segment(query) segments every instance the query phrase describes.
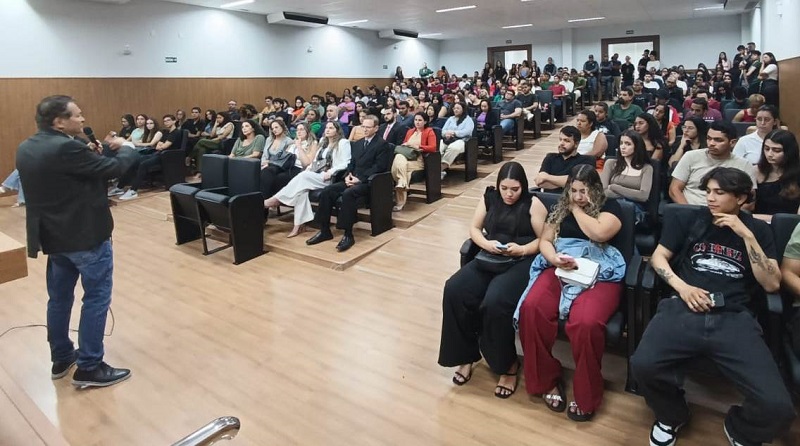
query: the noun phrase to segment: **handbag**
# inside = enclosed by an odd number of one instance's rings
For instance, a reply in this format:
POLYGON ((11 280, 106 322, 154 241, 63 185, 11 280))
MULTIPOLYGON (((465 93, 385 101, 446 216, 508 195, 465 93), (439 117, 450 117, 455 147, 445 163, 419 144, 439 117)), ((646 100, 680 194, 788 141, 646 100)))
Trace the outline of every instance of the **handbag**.
POLYGON ((443 139, 442 137, 442 141, 445 145, 449 145, 453 143, 459 139, 460 138, 454 137, 444 137, 443 139))
POLYGON ((487 272, 498 274, 505 272, 512 266, 522 259, 503 255, 493 254, 481 249, 474 258, 479 268, 487 272))
POLYGON ((564 283, 584 288, 590 288, 596 283, 599 272, 599 263, 587 258, 574 258, 578 268, 572 270, 568 270, 560 268, 556 268, 555 275, 564 283))
POLYGON ((288 171, 292 169, 296 162, 296 155, 292 153, 285 150, 282 150, 269 160, 269 165, 274 165, 284 171, 288 171))
POLYGON ((409 146, 401 145, 396 145, 393 153, 402 155, 408 160, 412 161, 417 159, 420 153, 415 149, 409 146))

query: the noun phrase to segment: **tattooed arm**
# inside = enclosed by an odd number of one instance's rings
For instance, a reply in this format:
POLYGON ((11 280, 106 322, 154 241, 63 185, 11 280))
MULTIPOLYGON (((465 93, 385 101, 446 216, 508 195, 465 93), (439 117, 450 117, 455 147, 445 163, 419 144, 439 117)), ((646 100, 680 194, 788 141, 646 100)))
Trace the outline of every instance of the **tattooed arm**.
POLYGON ((720 227, 728 227, 744 240, 750 264, 753 274, 756 279, 766 292, 770 293, 778 291, 781 279, 781 273, 777 261, 767 257, 754 234, 736 215, 726 214, 714 214, 714 224, 720 227))
POLYGON ((669 264, 669 260, 672 258, 673 254, 670 250, 659 244, 651 257, 651 264, 658 275, 674 290, 678 293, 681 298, 693 312, 705 312, 710 310, 712 306, 712 302, 708 296, 709 292, 707 290, 690 285, 676 275, 669 264))

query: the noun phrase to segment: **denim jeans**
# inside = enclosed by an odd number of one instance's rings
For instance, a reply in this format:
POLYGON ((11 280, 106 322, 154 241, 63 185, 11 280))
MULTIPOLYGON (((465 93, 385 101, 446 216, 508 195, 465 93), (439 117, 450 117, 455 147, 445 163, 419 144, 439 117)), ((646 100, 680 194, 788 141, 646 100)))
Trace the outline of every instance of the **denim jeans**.
POLYGON ((18 192, 17 199, 17 203, 24 204, 25 200, 20 179, 19 171, 16 168, 6 179, 2 184, 2 186, 8 189, 17 190, 18 192))
POLYGON ((107 314, 111 301, 113 266, 113 255, 111 241, 106 240, 96 248, 86 251, 52 254, 48 256, 46 277, 49 297, 47 312, 48 340, 51 351, 51 361, 58 362, 71 360, 74 354, 74 346, 69 336, 70 317, 74 299, 74 289, 80 275, 84 293, 78 332, 78 353, 77 364, 79 368, 90 370, 96 368, 102 360, 104 355, 103 340, 107 314))
POLYGON ((503 130, 503 134, 510 134, 514 128, 515 123, 515 119, 502 119, 500 123, 501 126, 503 130))

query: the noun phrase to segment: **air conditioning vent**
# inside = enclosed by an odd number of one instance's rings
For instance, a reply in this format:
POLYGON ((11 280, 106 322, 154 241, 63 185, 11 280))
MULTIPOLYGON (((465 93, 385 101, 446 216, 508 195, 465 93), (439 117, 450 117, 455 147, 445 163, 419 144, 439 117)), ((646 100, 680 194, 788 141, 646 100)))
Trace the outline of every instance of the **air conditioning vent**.
POLYGON ((325 17, 289 12, 280 12, 267 15, 266 19, 269 24, 274 24, 309 27, 320 27, 328 24, 328 18, 325 17))
POLYGON ((379 38, 388 39, 401 40, 405 40, 414 39, 418 38, 418 33, 416 32, 404 30, 394 29, 389 30, 379 31, 379 38))

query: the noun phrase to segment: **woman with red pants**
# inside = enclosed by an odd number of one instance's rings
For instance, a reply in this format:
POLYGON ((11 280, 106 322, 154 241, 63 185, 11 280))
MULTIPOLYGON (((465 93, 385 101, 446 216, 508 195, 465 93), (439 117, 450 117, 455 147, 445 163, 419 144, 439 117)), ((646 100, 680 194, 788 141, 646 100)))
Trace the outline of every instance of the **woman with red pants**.
MULTIPOLYGON (((556 251, 556 239, 568 238, 584 240, 601 246, 611 240, 621 229, 621 206, 614 200, 606 200, 601 180, 593 166, 582 165, 575 167, 569 176, 562 196, 549 215, 539 245, 541 254, 553 267, 544 269, 526 293, 519 314, 519 333, 523 349, 525 382, 528 394, 543 395, 547 408, 561 413, 567 408, 561 363, 552 356, 552 348, 557 337, 559 313, 563 314, 562 286, 555 272, 556 268, 576 269, 575 260, 556 251)), ((574 375, 574 402, 570 403, 568 417, 575 421, 590 421, 602 401, 604 383, 601 371, 601 362, 605 344, 605 324, 618 307, 622 289, 621 282, 603 282, 598 280, 592 287, 581 292, 568 308, 568 319, 566 323, 566 333, 570 341, 576 368, 574 375)))

